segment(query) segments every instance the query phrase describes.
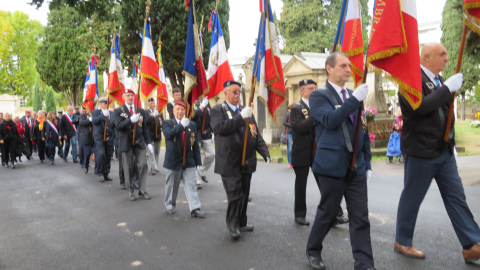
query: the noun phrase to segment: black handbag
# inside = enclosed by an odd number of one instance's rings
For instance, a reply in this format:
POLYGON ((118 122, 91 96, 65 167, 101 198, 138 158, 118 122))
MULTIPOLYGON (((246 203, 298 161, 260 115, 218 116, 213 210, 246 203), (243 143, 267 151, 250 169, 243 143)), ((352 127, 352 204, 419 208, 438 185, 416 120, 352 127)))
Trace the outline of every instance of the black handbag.
MULTIPOLYGON (((353 149, 350 138, 348 129, 344 120, 342 123, 342 131, 347 148, 347 172, 345 177, 348 182, 350 182, 353 180, 357 173, 357 168, 356 163, 353 169, 350 165, 353 157, 353 149)), ((329 89, 325 88, 326 91, 330 96, 334 102, 335 106, 340 106, 336 98, 333 94, 329 89)))

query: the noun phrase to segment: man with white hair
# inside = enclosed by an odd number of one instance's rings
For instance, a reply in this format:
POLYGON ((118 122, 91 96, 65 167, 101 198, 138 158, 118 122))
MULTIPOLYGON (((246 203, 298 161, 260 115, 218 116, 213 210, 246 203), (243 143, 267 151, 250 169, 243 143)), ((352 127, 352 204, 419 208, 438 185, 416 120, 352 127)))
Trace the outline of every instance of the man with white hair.
POLYGON ((25 143, 26 150, 27 156, 26 156, 29 161, 32 157, 32 148, 31 133, 33 128, 34 120, 31 116, 31 111, 27 110, 26 110, 24 116, 19 120, 23 125, 25 129, 24 139, 25 143))
POLYGON ((74 113, 74 106, 68 106, 67 111, 62 117, 60 122, 59 129, 60 136, 63 137, 65 144, 64 146, 63 161, 67 162, 68 153, 70 149, 70 144, 72 147, 72 154, 73 162, 77 164, 77 145, 76 134, 77 130, 76 125, 78 125, 79 121, 78 117, 74 113))

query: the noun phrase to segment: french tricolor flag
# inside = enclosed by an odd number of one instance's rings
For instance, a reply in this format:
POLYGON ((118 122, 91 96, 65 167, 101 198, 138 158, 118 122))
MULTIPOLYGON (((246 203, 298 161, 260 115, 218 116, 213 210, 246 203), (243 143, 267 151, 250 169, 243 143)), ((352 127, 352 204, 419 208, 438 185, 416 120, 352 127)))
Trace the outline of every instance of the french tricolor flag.
POLYGON ((95 101, 97 101, 99 97, 98 92, 98 83, 96 69, 96 60, 94 55, 89 63, 89 72, 87 75, 88 82, 86 79, 86 83, 84 89, 84 98, 82 103, 88 112, 91 113, 93 110, 95 101))
POLYGON ((210 52, 210 58, 209 56, 207 78, 210 89, 209 98, 212 98, 223 91, 223 83, 228 80, 234 80, 230 67, 228 60, 225 42, 219 19, 218 13, 215 9, 211 14, 209 25, 209 29, 212 33, 210 52))
POLYGON ((121 51, 120 50, 120 39, 119 35, 115 35, 114 41, 111 48, 111 59, 109 68, 108 85, 108 92, 110 99, 111 99, 119 104, 125 104, 122 96, 125 91, 125 80, 122 66, 120 56, 121 51))
POLYGON ((142 43, 142 51, 141 62, 140 75, 142 76, 141 85, 141 95, 143 99, 148 100, 152 95, 155 89, 160 82, 158 72, 158 65, 156 59, 155 54, 152 43, 151 30, 151 21, 149 16, 145 22, 144 33, 144 37, 142 43))
POLYGON ((167 104, 169 99, 170 94, 169 93, 167 89, 167 86, 165 72, 162 61, 161 50, 161 43, 157 52, 157 59, 159 68, 158 70, 158 74, 160 81, 160 83, 157 88, 157 105, 158 111, 162 111, 167 104))
POLYGON ((265 0, 261 0, 261 4, 264 8, 260 21, 253 73, 256 82, 256 86, 259 90, 259 99, 267 106, 272 117, 276 119, 276 108, 284 101, 286 94, 283 74, 283 70, 280 58, 280 54, 273 16, 270 3, 265 4, 265 0))

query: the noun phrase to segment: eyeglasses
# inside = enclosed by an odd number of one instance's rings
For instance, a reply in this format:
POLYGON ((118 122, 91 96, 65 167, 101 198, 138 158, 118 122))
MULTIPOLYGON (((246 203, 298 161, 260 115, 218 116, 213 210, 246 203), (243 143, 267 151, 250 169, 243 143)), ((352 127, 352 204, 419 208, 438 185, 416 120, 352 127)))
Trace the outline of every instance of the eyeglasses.
POLYGON ((241 94, 242 91, 240 90, 234 90, 236 91, 232 90, 231 91, 232 93, 236 95, 239 94, 241 94))

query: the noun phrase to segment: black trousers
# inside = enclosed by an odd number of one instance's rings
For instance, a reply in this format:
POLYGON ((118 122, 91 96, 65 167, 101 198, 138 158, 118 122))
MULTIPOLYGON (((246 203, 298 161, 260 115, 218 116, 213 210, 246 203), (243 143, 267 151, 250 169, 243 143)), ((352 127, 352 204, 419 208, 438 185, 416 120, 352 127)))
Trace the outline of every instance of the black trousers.
POLYGON ((85 166, 84 152, 84 148, 82 144, 78 143, 78 147, 79 149, 78 154, 78 158, 80 165, 85 166))
POLYGON ((56 152, 55 154, 56 147, 46 147, 46 152, 47 150, 48 155, 47 155, 50 161, 53 162, 54 162, 55 156, 56 152))
POLYGON ((228 205, 226 217, 226 223, 228 228, 237 228, 242 227, 247 225, 247 214, 246 216, 252 174, 240 174, 235 176, 222 176, 222 180, 227 196, 228 201, 228 205))
POLYGON ((38 155, 40 160, 45 160, 45 142, 42 140, 40 139, 38 140, 37 141, 38 155))
POLYGON ((2 158, 3 156, 3 162, 6 164, 8 164, 9 160, 13 165, 16 159, 16 155, 17 141, 14 139, 10 139, 8 140, 4 140, 2 158))
POLYGON ((99 175, 107 175, 110 173, 111 165, 111 158, 113 150, 113 145, 109 145, 107 142, 99 141, 95 141, 96 152, 95 159, 96 169, 96 173, 99 175))
MULTIPOLYGON (((295 193, 294 212, 295 218, 305 218, 307 212, 306 199, 306 195, 307 181, 310 170, 310 166, 295 166, 293 168, 296 176, 295 181, 295 193)), ((342 209, 340 206, 337 216, 343 216, 344 214, 342 209)), ((316 182, 320 189, 317 177, 315 177, 316 182)))
POLYGON ((367 190, 366 175, 357 175, 351 182, 347 182, 345 178, 332 177, 315 174, 320 188, 321 198, 317 212, 307 244, 307 253, 313 256, 320 256, 323 248, 322 243, 329 230, 333 225, 339 209, 342 197, 345 196, 346 203, 350 221, 349 226, 350 235, 353 257, 355 261, 354 266, 354 270, 363 270, 374 265, 370 233, 370 224, 368 216, 368 197, 367 190))

